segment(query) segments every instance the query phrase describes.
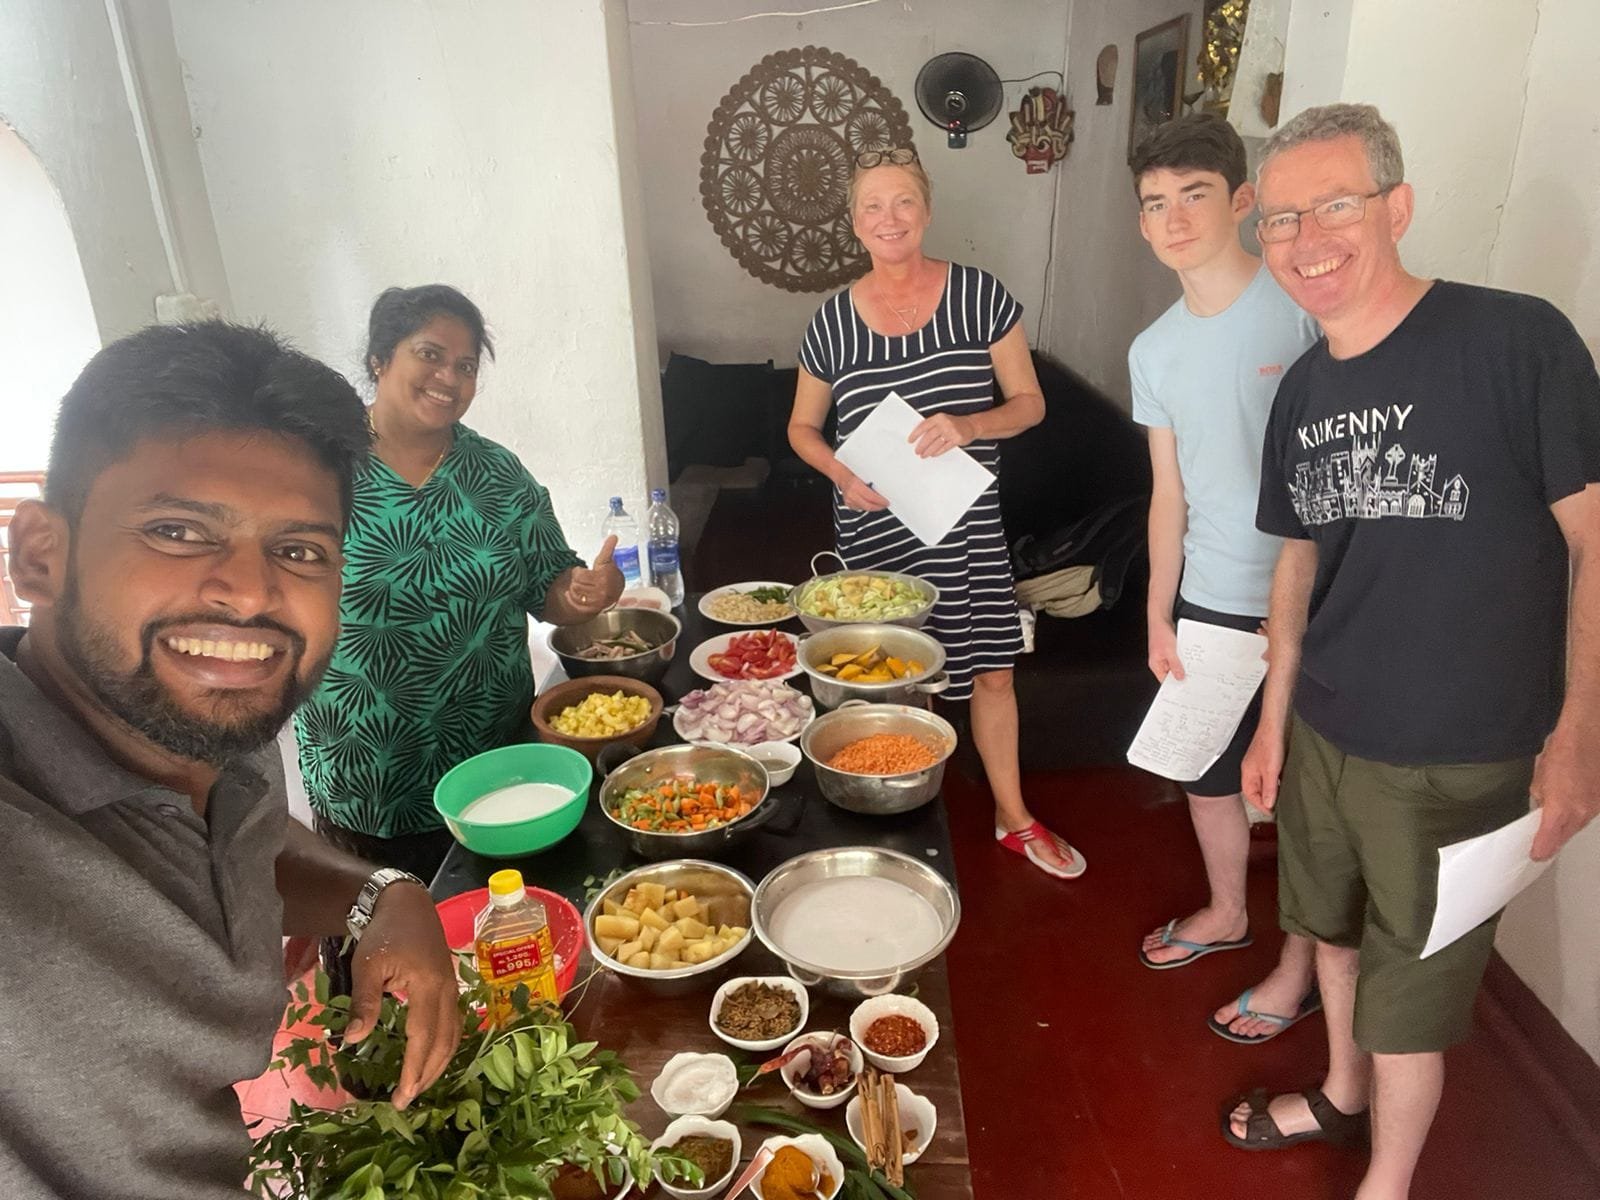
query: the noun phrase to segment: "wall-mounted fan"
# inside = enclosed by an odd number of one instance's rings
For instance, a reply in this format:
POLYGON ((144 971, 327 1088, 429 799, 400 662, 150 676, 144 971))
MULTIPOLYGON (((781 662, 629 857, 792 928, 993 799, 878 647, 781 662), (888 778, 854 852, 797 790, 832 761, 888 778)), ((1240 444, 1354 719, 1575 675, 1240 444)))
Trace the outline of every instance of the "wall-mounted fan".
POLYGON ((1000 112, 1003 100, 1003 88, 1000 78, 989 64, 976 56, 961 52, 948 52, 930 59, 920 70, 915 83, 916 98, 921 111, 929 120, 947 131, 949 148, 956 149, 966 147, 968 134, 989 124, 1000 112))

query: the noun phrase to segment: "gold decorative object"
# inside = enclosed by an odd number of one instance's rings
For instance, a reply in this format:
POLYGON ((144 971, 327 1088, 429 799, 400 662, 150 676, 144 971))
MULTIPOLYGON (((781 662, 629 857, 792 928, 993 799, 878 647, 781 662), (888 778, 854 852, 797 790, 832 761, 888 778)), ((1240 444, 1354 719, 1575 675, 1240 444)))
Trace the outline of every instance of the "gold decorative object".
POLYGON ((795 293, 838 290, 862 273, 868 261, 855 237, 848 210, 847 188, 855 156, 865 150, 913 146, 909 121, 901 103, 873 75, 851 59, 822 47, 809 46, 768 55, 739 80, 718 105, 708 126, 701 163, 701 202, 722 243, 751 276, 795 293))
POLYGON ((1067 108, 1064 98, 1052 87, 1035 86, 1023 97, 1018 110, 1010 114, 1011 129, 1007 136, 1015 156, 1023 160, 1028 174, 1040 174, 1048 172, 1054 163, 1065 158, 1073 135, 1074 112, 1067 108))
POLYGON ((1225 116, 1229 104, 1248 15, 1249 0, 1207 0, 1202 31, 1202 46, 1199 57, 1200 78, 1208 94, 1205 107, 1209 111, 1225 116))

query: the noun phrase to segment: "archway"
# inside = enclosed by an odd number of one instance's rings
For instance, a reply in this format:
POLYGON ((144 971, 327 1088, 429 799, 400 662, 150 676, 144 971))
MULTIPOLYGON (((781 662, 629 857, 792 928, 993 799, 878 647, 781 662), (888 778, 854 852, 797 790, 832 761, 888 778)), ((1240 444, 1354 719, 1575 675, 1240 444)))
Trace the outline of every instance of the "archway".
POLYGON ((0 474, 44 471, 52 429, 60 398, 86 362, 101 346, 77 245, 60 197, 33 152, 11 128, 0 121, 0 262, 6 263, 5 286, 0 289, 0 356, 7 364, 6 384, 0 395, 0 416, 7 435, 0 439, 0 474))

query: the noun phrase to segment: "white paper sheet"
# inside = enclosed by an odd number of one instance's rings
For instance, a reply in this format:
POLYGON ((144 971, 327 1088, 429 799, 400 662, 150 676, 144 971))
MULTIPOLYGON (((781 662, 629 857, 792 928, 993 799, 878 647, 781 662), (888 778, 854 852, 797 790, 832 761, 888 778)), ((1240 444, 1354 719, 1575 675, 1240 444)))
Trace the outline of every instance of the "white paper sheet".
POLYGON ((1438 893, 1433 923, 1421 957, 1426 958, 1443 949, 1501 910, 1512 898, 1542 875, 1554 859, 1535 863, 1529 856, 1542 814, 1537 808, 1496 831, 1440 848, 1438 893))
POLYGON ((927 546, 939 545, 994 480, 994 475, 959 447, 931 458, 920 458, 907 438, 923 417, 896 393, 889 393, 838 448, 837 458, 889 501, 891 511, 927 546))
POLYGON ((1180 782, 1196 781, 1216 762, 1238 728, 1245 711, 1265 675, 1267 639, 1261 635, 1180 618, 1177 628, 1178 655, 1186 677, 1181 681, 1170 675, 1164 680, 1126 756, 1131 764, 1180 782))

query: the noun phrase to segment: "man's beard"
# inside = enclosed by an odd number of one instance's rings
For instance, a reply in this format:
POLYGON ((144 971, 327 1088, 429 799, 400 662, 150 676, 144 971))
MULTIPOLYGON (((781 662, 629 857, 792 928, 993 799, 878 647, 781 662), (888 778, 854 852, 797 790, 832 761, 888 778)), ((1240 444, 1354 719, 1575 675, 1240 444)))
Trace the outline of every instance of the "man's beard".
POLYGON ((243 622, 223 620, 211 612, 153 621, 141 630, 141 661, 130 673, 117 669, 118 642, 110 631, 88 619, 82 608, 74 571, 57 608, 62 656, 106 710, 154 744, 183 759, 221 767, 270 743, 317 684, 329 661, 325 659, 302 681, 297 670, 305 645, 303 637, 265 617, 243 622), (222 714, 228 706, 229 689, 212 689, 217 702, 210 719, 187 712, 156 677, 151 657, 153 646, 163 629, 194 623, 249 629, 270 629, 289 639, 291 660, 279 702, 266 712, 245 711, 231 719, 222 714))

